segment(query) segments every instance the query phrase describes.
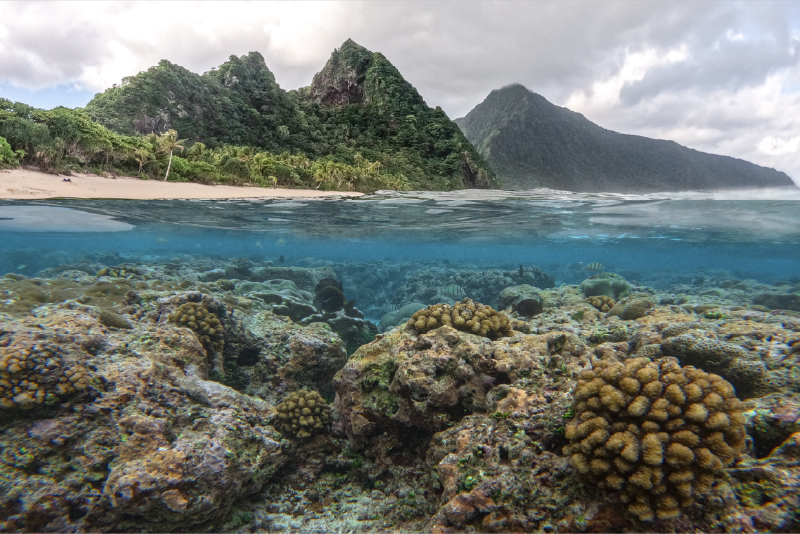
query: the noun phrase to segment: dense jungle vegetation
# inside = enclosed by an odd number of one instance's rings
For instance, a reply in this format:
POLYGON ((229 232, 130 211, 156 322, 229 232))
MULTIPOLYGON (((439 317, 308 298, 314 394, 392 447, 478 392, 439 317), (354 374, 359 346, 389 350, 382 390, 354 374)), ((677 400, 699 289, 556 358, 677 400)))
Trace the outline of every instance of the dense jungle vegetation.
POLYGON ((382 55, 371 52, 348 40, 331 58, 309 87, 296 91, 282 91, 257 51, 241 57, 232 56, 228 62, 200 76, 166 61, 99 94, 82 110, 61 108, 42 110, 0 99, 0 167, 23 164, 51 173, 82 172, 110 173, 174 181, 366 191, 381 189, 410 190, 444 190, 498 185, 495 176, 456 126, 440 108, 429 108, 418 93, 382 55))

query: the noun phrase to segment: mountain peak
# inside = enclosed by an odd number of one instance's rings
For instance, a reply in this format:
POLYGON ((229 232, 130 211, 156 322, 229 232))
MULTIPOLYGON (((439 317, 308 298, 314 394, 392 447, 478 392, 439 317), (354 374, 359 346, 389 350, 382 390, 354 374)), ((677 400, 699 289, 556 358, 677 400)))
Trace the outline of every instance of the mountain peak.
POLYGON ((363 87, 366 72, 372 63, 374 54, 363 46, 357 44, 351 39, 347 39, 339 48, 334 50, 329 59, 321 71, 315 75, 309 90, 309 96, 319 104, 332 105, 344 105, 363 102, 365 97, 363 87))
POLYGON ((681 146, 674 142, 622 134, 607 130, 593 123, 580 114, 556 105, 519 84, 512 84, 491 92, 485 100, 464 117, 456 121, 468 139, 493 168, 506 186, 517 189, 544 187, 553 189, 588 192, 636 192, 725 189, 792 185, 792 181, 786 174, 734 158, 704 153, 681 146))

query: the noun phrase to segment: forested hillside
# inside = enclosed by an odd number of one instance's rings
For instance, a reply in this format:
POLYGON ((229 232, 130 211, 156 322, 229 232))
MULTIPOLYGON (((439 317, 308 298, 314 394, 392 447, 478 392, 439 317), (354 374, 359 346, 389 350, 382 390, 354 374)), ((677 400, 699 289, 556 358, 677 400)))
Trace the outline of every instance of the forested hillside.
POLYGON ((62 108, 46 111, 0 98, 0 167, 24 165, 55 173, 78 171, 117 173, 150 179, 340 190, 374 191, 380 189, 411 190, 446 190, 470 187, 498 187, 495 175, 441 108, 432 109, 382 54, 373 53, 349 40, 336 50, 309 87, 296 91, 282 91, 259 52, 232 58, 219 67, 199 76, 166 60, 97 95, 83 110, 62 108))
POLYGON ((507 188, 528 189, 540 187, 563 190, 591 192, 635 192, 697 190, 780 186, 792 186, 793 182, 786 174, 739 159, 696 151, 673 142, 617 133, 598 126, 580 114, 553 104, 522 86, 517 84, 494 91, 465 117, 456 121, 469 139, 496 172, 507 188))

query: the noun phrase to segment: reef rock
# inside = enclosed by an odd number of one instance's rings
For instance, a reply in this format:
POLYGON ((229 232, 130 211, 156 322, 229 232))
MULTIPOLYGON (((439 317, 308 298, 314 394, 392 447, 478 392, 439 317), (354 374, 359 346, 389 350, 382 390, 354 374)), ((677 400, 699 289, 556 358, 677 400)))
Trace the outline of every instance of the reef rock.
POLYGON ((590 277, 581 283, 581 289, 586 297, 599 296, 604 295, 612 298, 618 301, 622 297, 628 294, 631 288, 630 284, 621 276, 615 273, 600 273, 590 277))
POLYGON ((0 410, 0 531, 146 531, 207 530, 219 526, 235 501, 258 490, 285 461, 280 435, 268 423, 274 408, 264 401, 241 394, 221 384, 207 380, 209 357, 193 332, 167 322, 131 321, 132 329, 109 329, 97 320, 95 308, 69 303, 38 308, 33 316, 16 319, 5 316, 0 323, 0 344, 57 344, 67 360, 77 362, 91 372, 87 388, 33 410, 0 410))

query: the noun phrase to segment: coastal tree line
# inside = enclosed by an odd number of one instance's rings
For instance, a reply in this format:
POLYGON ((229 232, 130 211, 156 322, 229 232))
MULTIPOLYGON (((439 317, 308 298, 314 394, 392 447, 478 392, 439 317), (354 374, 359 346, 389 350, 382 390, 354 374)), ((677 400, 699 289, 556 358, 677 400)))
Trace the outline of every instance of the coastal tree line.
POLYGON ((377 159, 369 160, 353 147, 347 147, 338 154, 313 158, 300 151, 276 153, 248 146, 223 145, 209 148, 201 142, 188 142, 179 138, 179 132, 169 130, 159 135, 131 136, 116 133, 96 123, 82 110, 59 107, 52 110, 44 110, 0 98, 0 167, 9 168, 24 166, 55 174, 67 174, 74 172, 135 176, 143 179, 210 184, 246 185, 334 190, 374 191, 380 189, 406 190, 420 185, 397 169, 398 161, 392 161, 392 154, 379 154, 377 159))

